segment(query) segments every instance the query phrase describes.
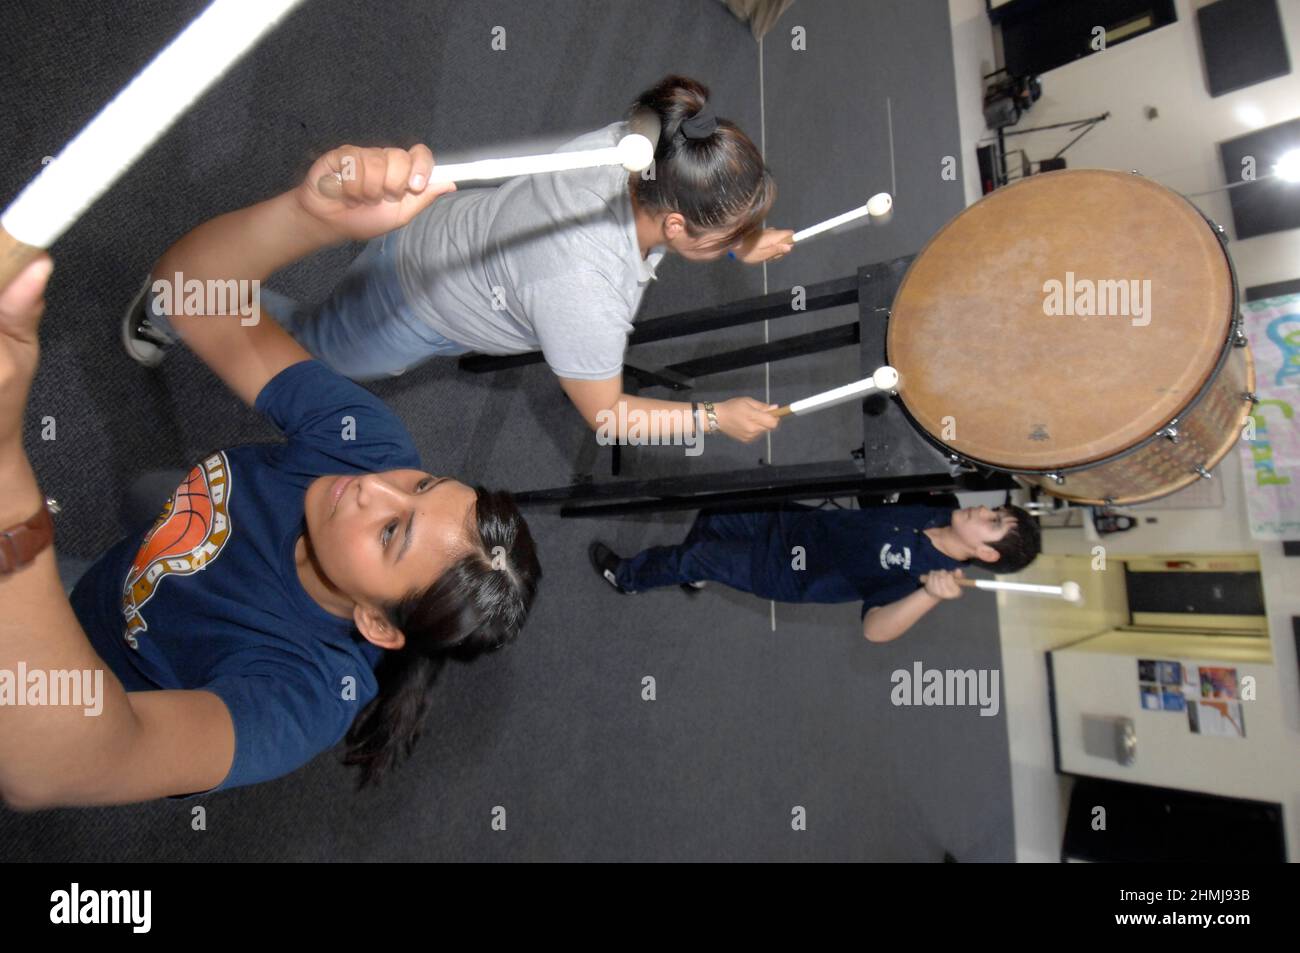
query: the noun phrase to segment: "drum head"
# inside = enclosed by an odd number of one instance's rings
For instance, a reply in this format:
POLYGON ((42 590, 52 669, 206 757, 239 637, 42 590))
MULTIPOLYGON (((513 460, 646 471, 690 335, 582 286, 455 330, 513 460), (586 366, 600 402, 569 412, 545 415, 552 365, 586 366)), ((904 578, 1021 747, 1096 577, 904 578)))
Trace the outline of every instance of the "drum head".
POLYGON ((1048 470, 1083 465, 1111 456, 1149 437, 1189 404, 1213 374, 1228 337, 1234 311, 1231 270, 1218 238, 1197 210, 1181 196, 1136 174, 1101 170, 1071 170, 1038 175, 992 193, 947 223, 913 262, 895 298, 887 336, 888 360, 900 373, 899 396, 914 419, 934 437, 963 456, 1007 469, 1048 470))

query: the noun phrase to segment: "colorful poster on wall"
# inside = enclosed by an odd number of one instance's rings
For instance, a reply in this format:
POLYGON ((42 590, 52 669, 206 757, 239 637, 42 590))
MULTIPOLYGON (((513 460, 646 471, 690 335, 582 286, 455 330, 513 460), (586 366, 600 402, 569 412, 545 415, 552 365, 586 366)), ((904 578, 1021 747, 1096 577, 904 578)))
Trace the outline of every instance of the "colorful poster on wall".
POLYGON ((1209 701, 1201 700, 1188 705, 1189 728, 1193 733, 1210 736, 1242 738, 1246 735, 1243 710, 1241 703, 1236 701, 1209 701))
MULTIPOLYGON (((1170 711, 1181 712, 1185 710, 1187 686, 1192 683, 1184 681, 1184 674, 1188 668, 1178 661, 1138 659, 1139 700, 1143 708, 1152 711, 1170 711)), ((1195 684, 1199 692, 1199 680, 1195 684)))
POLYGON ((1201 696, 1206 699, 1238 699, 1238 689, 1237 672, 1235 668, 1206 667, 1202 665, 1199 669, 1201 696))
POLYGON ((1240 454, 1252 534, 1256 539, 1284 539, 1300 537, 1300 295, 1289 295, 1248 303, 1242 306, 1244 328, 1255 363, 1257 403, 1252 416, 1255 439, 1242 441, 1240 454))
POLYGON ((1245 737, 1244 712, 1241 700, 1238 670, 1234 667, 1195 664, 1185 660, 1137 659, 1139 701, 1143 710, 1154 712, 1185 712, 1189 729, 1194 734, 1222 737, 1245 737))

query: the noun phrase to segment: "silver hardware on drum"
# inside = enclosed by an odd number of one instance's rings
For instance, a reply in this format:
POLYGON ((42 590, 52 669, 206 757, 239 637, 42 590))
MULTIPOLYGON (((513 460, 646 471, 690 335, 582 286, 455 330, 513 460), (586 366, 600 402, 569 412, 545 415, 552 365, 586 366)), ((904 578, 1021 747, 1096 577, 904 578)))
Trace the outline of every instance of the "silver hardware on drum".
POLYGON ((957 454, 948 452, 947 457, 949 464, 949 472, 951 476, 957 476, 963 473, 970 473, 975 472, 975 467, 969 461, 957 454))
POLYGON ((1180 441, 1179 432, 1177 425, 1178 421, 1176 418, 1166 426, 1157 432, 1156 436, 1162 436, 1167 438, 1171 443, 1176 444, 1180 441))
POLYGON ((1194 468, 1194 472, 1200 477, 1204 479, 1212 479, 1212 474, 1203 466, 1198 466, 1194 468))

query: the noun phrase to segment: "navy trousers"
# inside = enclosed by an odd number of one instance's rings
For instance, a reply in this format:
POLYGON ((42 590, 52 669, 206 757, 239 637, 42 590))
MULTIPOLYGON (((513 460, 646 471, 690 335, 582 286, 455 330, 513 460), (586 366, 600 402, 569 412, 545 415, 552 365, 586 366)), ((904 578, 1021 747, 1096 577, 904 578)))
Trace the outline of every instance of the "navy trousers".
POLYGON ((703 510, 697 517, 688 535, 680 545, 653 547, 622 561, 615 575, 620 586, 633 592, 691 582, 717 582, 745 592, 755 592, 755 558, 760 557, 776 518, 774 513, 762 512, 713 513, 703 510))

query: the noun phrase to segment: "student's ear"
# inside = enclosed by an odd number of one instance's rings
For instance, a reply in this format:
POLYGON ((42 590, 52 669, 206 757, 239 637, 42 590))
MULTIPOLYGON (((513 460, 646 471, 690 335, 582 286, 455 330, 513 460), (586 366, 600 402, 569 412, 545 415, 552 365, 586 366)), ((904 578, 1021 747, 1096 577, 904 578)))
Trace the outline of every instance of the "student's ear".
POLYGON ((405 644, 405 635, 388 621, 386 614, 376 607, 358 604, 354 610, 354 622, 359 632, 371 643, 388 650, 400 650, 405 644))
POLYGON ((665 236, 669 241, 674 240, 685 233, 685 221, 684 216, 676 212, 671 212, 665 216, 662 227, 665 236))
POLYGON ((995 564, 999 561, 1000 555, 997 550, 986 544, 980 544, 976 550, 976 558, 986 563, 995 564))

